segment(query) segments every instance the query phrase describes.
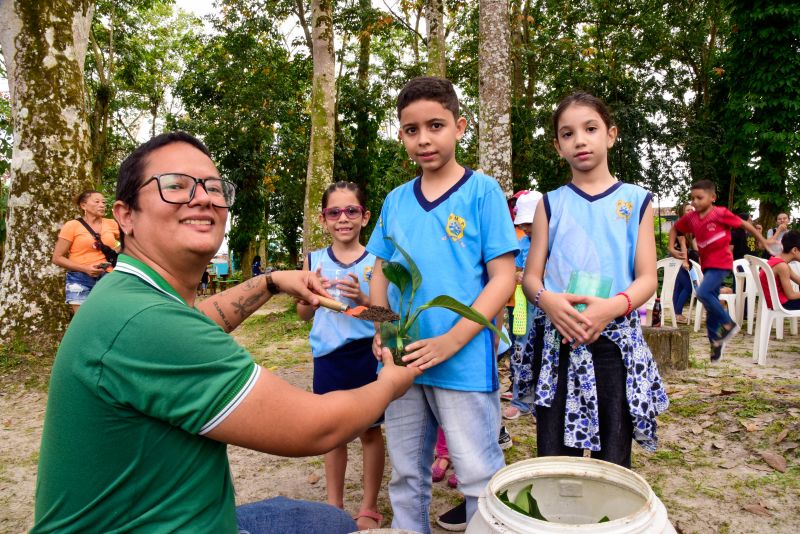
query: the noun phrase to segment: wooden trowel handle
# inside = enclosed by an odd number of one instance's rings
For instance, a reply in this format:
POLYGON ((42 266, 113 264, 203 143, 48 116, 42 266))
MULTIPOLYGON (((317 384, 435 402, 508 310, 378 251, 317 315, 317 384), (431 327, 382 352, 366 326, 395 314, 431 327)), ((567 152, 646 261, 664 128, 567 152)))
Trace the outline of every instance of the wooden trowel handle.
POLYGON ((344 312, 348 309, 347 305, 336 300, 320 296, 318 296, 320 306, 336 311, 340 312, 344 312))

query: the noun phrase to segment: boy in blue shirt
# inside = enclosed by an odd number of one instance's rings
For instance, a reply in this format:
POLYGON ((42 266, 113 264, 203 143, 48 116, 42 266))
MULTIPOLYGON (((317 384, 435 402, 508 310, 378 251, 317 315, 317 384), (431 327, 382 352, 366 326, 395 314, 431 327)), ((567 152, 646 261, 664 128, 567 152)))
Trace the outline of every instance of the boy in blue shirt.
MULTIPOLYGON (((514 229, 508 215, 504 196, 495 179, 461 166, 455 159, 456 144, 464 134, 467 120, 459 116, 459 102, 451 83, 443 78, 422 77, 411 80, 400 92, 397 105, 401 139, 409 156, 421 167, 422 175, 390 192, 366 249, 377 257, 370 286, 370 304, 398 309, 401 298, 407 303, 411 292, 403 296, 382 274, 382 263, 392 261, 407 264, 388 236, 411 255, 424 279, 413 300, 416 307, 443 293, 475 308, 486 317, 496 317, 515 288, 514 256, 519 251, 514 229)), ((451 458, 459 479, 459 489, 466 497, 466 522, 476 510, 477 498, 493 474, 505 464, 497 438, 501 422, 497 370, 493 335, 489 330, 446 309, 434 308, 423 311, 418 318, 420 340, 408 345, 404 361, 423 370, 407 394, 391 403, 385 414, 388 449, 393 471, 388 490, 393 510, 392 527, 428 533, 431 492, 431 467, 438 424, 444 429, 451 458)))

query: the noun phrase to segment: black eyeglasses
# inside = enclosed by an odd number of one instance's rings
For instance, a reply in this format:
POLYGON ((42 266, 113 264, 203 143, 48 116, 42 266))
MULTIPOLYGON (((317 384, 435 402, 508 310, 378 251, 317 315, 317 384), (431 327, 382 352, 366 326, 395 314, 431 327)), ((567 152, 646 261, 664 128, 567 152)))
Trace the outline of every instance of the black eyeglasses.
POLYGON ((352 220, 357 218, 365 212, 365 208, 363 206, 351 205, 344 208, 332 207, 323 209, 322 212, 328 221, 335 221, 339 219, 342 213, 345 213, 346 217, 352 220))
POLYGON ((166 174, 155 175, 140 185, 139 190, 153 181, 157 182, 160 195, 164 202, 175 204, 187 204, 193 199, 198 184, 202 185, 211 200, 213 206, 230 209, 235 199, 236 186, 232 183, 220 178, 211 178, 199 179, 186 174, 174 173, 164 173, 166 174))

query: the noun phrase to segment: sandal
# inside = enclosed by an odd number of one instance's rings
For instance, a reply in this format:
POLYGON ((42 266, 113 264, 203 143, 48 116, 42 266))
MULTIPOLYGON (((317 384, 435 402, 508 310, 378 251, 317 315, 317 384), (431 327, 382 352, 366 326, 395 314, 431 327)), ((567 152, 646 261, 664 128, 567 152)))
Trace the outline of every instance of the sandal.
POLYGON ((445 475, 451 464, 449 458, 445 457, 437 457, 432 466, 432 482, 438 482, 444 479, 445 475))
POLYGON ((361 510, 353 517, 357 525, 360 530, 369 530, 375 528, 381 528, 382 523, 383 519, 383 515, 376 511, 368 510, 361 510), (364 526, 358 523, 358 520, 362 518, 367 518, 372 520, 376 522, 376 526, 364 526))

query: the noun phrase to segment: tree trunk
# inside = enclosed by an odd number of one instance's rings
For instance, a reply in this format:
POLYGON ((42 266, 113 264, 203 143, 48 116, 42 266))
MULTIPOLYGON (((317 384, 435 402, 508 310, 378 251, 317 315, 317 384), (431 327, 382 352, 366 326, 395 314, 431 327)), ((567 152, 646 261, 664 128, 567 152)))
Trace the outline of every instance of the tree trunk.
POLYGON ((332 21, 332 0, 313 0, 312 5, 313 72, 311 103, 311 137, 304 205, 303 240, 304 253, 323 246, 325 239, 324 229, 316 223, 321 204, 323 191, 332 180, 335 130, 334 111, 335 74, 333 26, 332 21))
POLYGON ((433 76, 446 77, 446 50, 444 20, 444 9, 443 0, 427 0, 425 15, 427 26, 428 61, 427 70, 428 75, 433 76))
POLYGON ((49 350, 60 338, 69 320, 69 310, 64 301, 64 271, 49 263, 59 228, 77 213, 72 200, 81 190, 92 186, 91 140, 86 114, 84 66, 94 2, 87 0, 36 2, 21 0, 5 0, 0 3, 0 38, 8 72, 14 137, 11 170, 7 247, 0 275, 0 341, 20 339, 41 350, 49 350))
POLYGON ((511 72, 509 55, 510 43, 508 0, 480 0, 479 90, 479 167, 486 173, 496 178, 506 196, 511 196, 513 192, 511 159, 512 155, 511 120, 511 72))
POLYGON ((369 81, 371 34, 370 25, 373 18, 371 14, 371 0, 359 0, 361 15, 360 31, 358 36, 359 42, 359 58, 357 75, 358 83, 358 97, 363 103, 357 110, 355 116, 357 129, 355 137, 354 159, 356 164, 355 173, 352 180, 358 184, 361 189, 365 191, 372 175, 373 164, 370 153, 371 133, 370 129, 369 114, 371 107, 366 104, 369 100, 369 81))

